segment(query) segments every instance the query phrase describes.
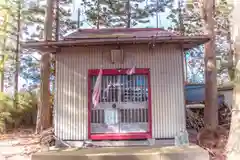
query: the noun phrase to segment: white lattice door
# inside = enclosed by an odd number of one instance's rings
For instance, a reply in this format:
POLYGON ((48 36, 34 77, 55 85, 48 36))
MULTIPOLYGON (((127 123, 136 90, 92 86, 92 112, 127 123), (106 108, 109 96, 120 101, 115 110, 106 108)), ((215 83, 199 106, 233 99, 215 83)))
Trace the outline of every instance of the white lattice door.
MULTIPOLYGON (((99 105, 94 108, 92 104, 91 113, 91 134, 110 134, 133 133, 143 133, 148 132, 149 127, 148 106, 148 75, 135 74, 137 75, 103 75, 102 80, 102 89, 100 101, 99 105)), ((91 90, 92 90, 98 76, 92 76, 91 81, 91 90)))

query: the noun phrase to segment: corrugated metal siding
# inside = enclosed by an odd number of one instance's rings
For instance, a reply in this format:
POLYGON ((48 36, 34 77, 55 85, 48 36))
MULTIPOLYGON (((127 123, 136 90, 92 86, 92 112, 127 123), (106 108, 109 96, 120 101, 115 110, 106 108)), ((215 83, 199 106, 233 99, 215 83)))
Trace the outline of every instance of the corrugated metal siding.
POLYGON ((134 45, 136 46, 122 48, 124 49, 124 64, 111 64, 110 59, 110 48, 89 47, 83 48, 70 48, 62 50, 62 54, 57 54, 56 59, 56 77, 55 112, 55 132, 58 137, 65 140, 85 140, 88 138, 87 127, 88 113, 87 115, 88 101, 87 74, 89 69, 95 69, 100 68, 102 64, 104 68, 131 68, 134 63, 139 68, 150 68, 151 80, 152 104, 152 120, 153 138, 172 138, 180 129, 185 128, 185 116, 183 82, 183 61, 180 47, 178 50, 175 45, 156 46, 153 51, 148 49, 148 45, 134 45))

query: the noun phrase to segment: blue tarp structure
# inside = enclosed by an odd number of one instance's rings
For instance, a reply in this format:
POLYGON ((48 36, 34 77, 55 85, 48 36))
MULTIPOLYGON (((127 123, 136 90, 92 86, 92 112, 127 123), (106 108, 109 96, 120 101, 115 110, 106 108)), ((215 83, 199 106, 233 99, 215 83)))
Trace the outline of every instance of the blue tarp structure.
MULTIPOLYGON (((205 85, 203 84, 188 84, 190 85, 185 85, 185 99, 188 105, 189 104, 195 104, 204 103, 205 99, 205 85)), ((219 95, 218 99, 218 103, 220 104, 224 102, 224 97, 221 95, 219 95)))

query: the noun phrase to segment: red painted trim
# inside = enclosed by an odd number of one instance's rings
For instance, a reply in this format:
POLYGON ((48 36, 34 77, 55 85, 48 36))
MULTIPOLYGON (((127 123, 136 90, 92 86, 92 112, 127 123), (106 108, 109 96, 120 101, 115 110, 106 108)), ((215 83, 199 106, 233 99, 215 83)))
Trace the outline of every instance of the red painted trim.
POLYGON ((93 140, 122 140, 137 139, 135 140, 140 139, 146 139, 151 138, 151 135, 148 133, 129 133, 121 134, 117 133, 119 134, 95 134, 91 135, 90 139, 93 140))
POLYGON ((150 70, 148 73, 148 112, 149 126, 149 132, 151 136, 150 138, 152 138, 152 107, 151 92, 151 85, 150 70))
MULTIPOLYGON (((129 69, 103 69, 103 75, 117 75, 126 74, 126 71, 129 69)), ((135 74, 147 74, 149 73, 149 69, 145 68, 144 69, 138 68, 136 69, 135 70, 135 74)), ((99 72, 99 69, 92 69, 94 70, 90 70, 88 71, 88 75, 93 76, 97 76, 99 72)))
MULTIPOLYGON (((92 140, 118 140, 137 139, 143 139, 152 138, 152 116, 151 89, 150 70, 147 68, 139 68, 135 69, 135 74, 140 74, 149 76, 148 77, 148 115, 149 121, 148 132, 144 133, 140 132, 132 133, 127 133, 121 134, 123 133, 111 134, 91 134, 91 77, 93 76, 97 76, 99 73, 99 69, 96 69, 88 70, 88 138, 92 140)), ((103 69, 103 75, 117 75, 126 74, 126 71, 129 69, 103 69)))
POLYGON ((88 139, 91 139, 91 99, 92 101, 91 96, 92 98, 91 91, 91 76, 92 75, 88 74, 88 139))

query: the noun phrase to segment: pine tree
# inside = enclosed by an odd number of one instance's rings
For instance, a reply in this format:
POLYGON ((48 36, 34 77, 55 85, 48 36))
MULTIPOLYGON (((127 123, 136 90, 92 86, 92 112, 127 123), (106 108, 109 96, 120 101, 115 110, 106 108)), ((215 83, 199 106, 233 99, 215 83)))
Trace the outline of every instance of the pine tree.
MULTIPOLYGON (((5 3, 0 6, 2 10, 6 10, 9 16, 8 17, 8 21, 6 21, 6 23, 5 30, 3 31, 5 34, 4 42, 2 45, 3 49, 2 52, 4 52, 5 59, 7 59, 5 64, 4 65, 5 73, 5 77, 3 77, 7 79, 7 84, 10 86, 15 86, 14 89, 15 95, 17 94, 18 90, 18 86, 19 60, 19 55, 20 51, 19 49, 20 35, 21 37, 20 30, 20 21, 22 21, 22 19, 19 15, 21 14, 22 6, 22 1, 18 0, 13 0, 9 1, 5 1, 5 3)), ((17 96, 14 97, 17 99, 17 96)))
MULTIPOLYGON (((9 15, 10 17, 8 9, 6 9, 2 7, 0 14, 2 17, 1 16, 0 32, 0 47, 1 53, 0 51, 1 56, 0 54, 1 62, 1 69, 0 67, 1 71, 0 71, 1 76, 0 78, 1 78, 0 82, 1 87, 0 91, 3 92, 4 88, 4 66, 6 57, 5 52, 7 36, 8 23, 9 15)), ((1 6, 5 5, 6 1, 4 1, 0 4, 1 6)))
MULTIPOLYGON (((231 42, 230 41, 230 25, 229 21, 232 7, 226 0, 220 0, 216 5, 215 19, 217 25, 215 25, 216 37, 216 55, 221 56, 224 61, 229 61, 230 64, 225 62, 223 64, 218 72, 218 79, 220 83, 222 75, 233 72, 231 66, 231 56, 229 59, 228 57, 231 53, 230 47, 231 42), (227 71, 226 66, 228 69, 227 71)), ((201 4, 197 2, 191 1, 186 1, 189 3, 184 3, 180 0, 181 4, 177 6, 173 6, 169 15, 168 19, 172 21, 172 29, 176 31, 181 31, 179 17, 181 17, 185 35, 202 35, 204 30, 203 26, 204 24, 201 8, 201 4)), ((194 57, 196 56, 197 60, 202 58, 202 61, 198 62, 202 64, 197 65, 197 66, 202 68, 198 68, 198 74, 203 74, 204 69, 203 68, 204 64, 203 63, 203 53, 202 47, 192 50, 187 52, 187 54, 190 54, 193 60, 196 61, 194 57)), ((191 67, 196 67, 196 65, 196 63, 191 63, 194 65, 191 67)), ((204 82, 202 79, 198 82, 204 82)), ((203 77, 205 76, 200 76, 203 77)), ((194 79, 189 79, 192 80, 194 79)))
POLYGON ((149 22, 148 18, 152 15, 153 11, 153 9, 151 9, 149 5, 145 5, 141 6, 140 4, 146 1, 144 0, 92 0, 94 1, 87 0, 83 0, 82 6, 83 5, 84 6, 87 19, 85 20, 91 22, 95 27, 99 28, 99 26, 104 27, 110 28, 121 27, 128 28, 136 26, 138 24, 142 24, 147 23, 149 22))
POLYGON ((157 28, 159 28, 159 21, 161 18, 162 17, 158 14, 163 13, 165 12, 167 8, 169 8, 173 5, 174 1, 175 0, 151 0, 147 1, 148 3, 146 4, 150 10, 151 16, 155 16, 156 18, 157 28))
MULTIPOLYGON (((23 15, 25 15, 25 34, 27 34, 27 40, 39 40, 43 39, 43 31, 44 27, 45 11, 46 7, 45 0, 38 0, 37 2, 33 1, 29 3, 23 15), (31 33, 29 33, 29 28, 34 29, 35 31, 31 33)), ((72 0, 58 0, 59 4, 59 12, 58 10, 59 16, 59 37, 61 38, 68 32, 77 28, 77 21, 72 20, 71 17, 72 13, 71 12, 70 5, 72 4, 72 0)), ((53 37, 51 38, 55 39, 56 21, 57 12, 56 9, 56 5, 54 5, 54 13, 53 32, 53 37)))
MULTIPOLYGON (((59 0, 53 2, 59 2, 54 4, 53 12, 54 12, 53 18, 54 20, 52 26, 52 37, 49 39, 55 39, 57 40, 62 38, 64 34, 76 28, 78 22, 71 20, 71 16, 70 5, 73 2, 69 0, 59 0)), ((44 31, 45 12, 46 8, 45 1, 43 0, 39 0, 38 3, 34 2, 30 3, 26 12, 26 25, 26 32, 30 34, 28 34, 28 40, 38 40, 43 39, 44 31), (34 28, 36 32, 31 33, 27 32, 30 27, 34 28), (28 13, 31 12, 31 14, 28 13)), ((42 70, 40 70, 40 63, 44 63, 50 60, 46 60, 46 57, 44 57, 40 60, 30 56, 25 56, 22 59, 23 62, 21 67, 22 75, 26 80, 30 80, 33 84, 31 85, 35 86, 40 84, 40 72, 42 72, 42 78, 46 78, 47 74, 43 74, 42 70)), ((49 127, 50 121, 50 117, 51 111, 48 110, 50 109, 42 106, 52 107, 47 104, 45 104, 40 101, 40 105, 38 109, 38 118, 36 129, 37 133, 41 132, 42 129, 46 129, 46 127, 49 127), (47 114, 44 116, 49 118, 44 120, 42 113, 47 114)), ((49 79, 49 81, 55 80, 52 74, 49 79)), ((55 69, 49 66, 49 72, 51 72, 55 69)), ((41 83, 41 87, 44 87, 46 91, 47 86, 41 83)), ((45 96, 45 93, 40 93, 41 97, 45 96)), ((54 64, 54 59, 50 61, 54 64)), ((29 52, 26 49, 25 52, 29 52)), ((49 84, 51 83, 46 83, 49 84)))
POLYGON ((203 21, 201 15, 201 9, 198 4, 192 3, 185 4, 183 0, 179 0, 177 6, 171 5, 170 4, 169 10, 170 8, 170 13, 167 18, 168 19, 172 22, 172 26, 171 29, 175 31, 179 31, 179 32, 183 29, 184 29, 184 35, 193 35, 197 34, 198 35, 203 34, 203 21), (180 25, 182 22, 183 28, 181 28, 180 25), (181 21, 180 23, 180 19, 181 17, 181 21))
POLYGON ((56 30, 56 22, 58 22, 58 27, 57 31, 59 31, 59 38, 62 39, 65 34, 74 30, 77 28, 77 21, 72 19, 71 17, 72 15, 70 7, 71 4, 73 3, 72 0, 57 0, 56 2, 60 3, 59 4, 55 3, 54 17, 54 21, 53 32, 55 38, 56 30), (57 8, 59 9, 57 12, 57 8))
MULTIPOLYGON (((175 22, 174 28, 179 31, 180 30, 179 25, 176 24, 181 21, 179 21, 177 16, 173 16, 177 14, 181 16, 183 20, 182 22, 184 27, 184 34, 188 35, 199 34, 203 34, 203 31, 211 37, 211 41, 204 46, 205 52, 203 52, 205 56, 205 63, 210 64, 214 67, 212 69, 206 68, 207 66, 205 65, 205 73, 204 73, 206 89, 205 96, 206 96, 205 119, 206 124, 211 125, 215 127, 217 124, 217 89, 216 87, 217 83, 216 79, 218 75, 225 74, 226 71, 222 70, 217 75, 216 60, 216 55, 219 55, 223 57, 232 53, 226 45, 230 41, 228 40, 230 30, 229 17, 231 12, 231 8, 226 0, 220 0, 215 5, 215 0, 211 1, 203 1, 203 3, 191 1, 192 2, 185 5, 180 6, 176 9, 172 9, 172 14, 168 17, 175 22)), ((204 66, 203 64, 198 66, 204 66)))
MULTIPOLYGON (((19 76, 33 83, 32 86, 38 85, 40 81, 40 62, 38 58, 32 56, 32 51, 26 49, 22 50, 20 49, 18 43, 21 37, 24 40, 42 40, 43 36, 45 12, 46 5, 44 0, 32 1, 25 2, 18 0, 9 0, 4 3, 0 3, 0 11, 5 11, 8 18, 3 17, 3 25, 0 26, 0 45, 1 53, 8 59, 4 63, 4 71, 6 80, 6 84, 12 89, 13 84, 15 83, 15 93, 18 92, 18 83, 17 83, 19 76), (19 62, 21 62, 20 69, 20 74, 19 71, 19 62), (19 34, 21 29, 22 33, 23 34, 19 34), (17 22, 21 22, 21 27, 19 23, 17 22), (29 52, 30 54, 24 55, 29 52), (18 53, 24 53, 19 55, 18 53)), ((60 23, 59 24, 61 30, 59 32, 59 37, 61 37, 68 31, 72 29, 76 28, 76 22, 71 20, 71 14, 69 10, 66 10, 67 5, 71 4, 72 1, 60 0, 59 19, 60 23)), ((16 103, 19 96, 15 96, 16 103)), ((3 64, 1 61, 1 68, 3 64)), ((52 37, 55 35, 53 33, 52 37)), ((30 89, 33 87, 29 87, 30 89)))
MULTIPOLYGON (((42 40, 43 38, 44 25, 45 15, 45 11, 46 7, 45 0, 39 0, 37 1, 33 1, 30 3, 26 4, 26 5, 22 14, 23 14, 24 18, 24 27, 23 31, 25 35, 25 40, 31 41, 32 40, 42 40)), ((32 86, 38 86, 40 82, 40 61, 39 57, 36 52, 37 57, 31 54, 32 50, 24 50, 23 52, 27 54, 21 56, 21 67, 20 69, 21 73, 21 77, 27 81, 30 88, 32 88, 32 86)), ((77 22, 71 19, 70 4, 71 6, 72 1, 68 0, 59 0, 59 31, 58 36, 60 39, 64 36, 63 35, 77 27, 77 22)), ((56 24, 57 16, 56 6, 55 4, 54 13, 53 32, 52 39, 55 39, 56 35, 56 24)))
MULTIPOLYGON (((168 18, 172 23, 172 29, 178 31, 180 31, 179 22, 179 15, 181 18, 182 16, 185 33, 183 34, 190 35, 196 34, 198 35, 203 34, 204 27, 203 29, 204 22, 202 12, 202 7, 201 9, 202 4, 200 2, 190 1, 184 2, 183 0, 179 0, 180 4, 180 5, 176 6, 172 5, 169 6, 170 12, 168 18)), ((229 20, 232 9, 232 6, 226 1, 228 0, 219 0, 216 4, 215 20, 217 25, 215 27, 217 35, 226 36, 228 35, 230 25, 229 20)))

